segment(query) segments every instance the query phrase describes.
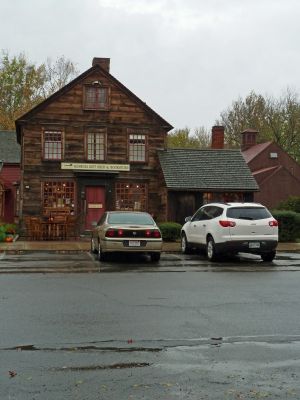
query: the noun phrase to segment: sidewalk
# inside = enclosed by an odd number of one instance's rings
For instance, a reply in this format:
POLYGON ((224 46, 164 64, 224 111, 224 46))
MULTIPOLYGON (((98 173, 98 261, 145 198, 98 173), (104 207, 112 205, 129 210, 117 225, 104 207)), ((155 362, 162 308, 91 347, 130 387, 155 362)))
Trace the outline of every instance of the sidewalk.
MULTIPOLYGON (((88 239, 85 238, 72 241, 30 241, 18 240, 14 242, 10 243, 0 242, 0 253, 4 252, 35 251, 76 251, 89 251, 90 247, 90 243, 88 239)), ((276 251, 287 252, 300 252, 300 243, 279 243, 276 251)), ((163 242, 163 252, 180 252, 180 242, 163 242)))

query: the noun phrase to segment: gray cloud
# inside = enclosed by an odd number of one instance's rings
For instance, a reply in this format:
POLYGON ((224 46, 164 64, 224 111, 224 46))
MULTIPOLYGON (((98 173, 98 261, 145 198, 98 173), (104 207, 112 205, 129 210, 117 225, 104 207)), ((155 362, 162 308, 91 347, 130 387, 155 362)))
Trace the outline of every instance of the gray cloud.
POLYGON ((163 117, 177 128, 188 126, 192 128, 203 125, 209 128, 219 116, 221 111, 228 107, 239 96, 245 96, 252 90, 262 93, 278 95, 288 86, 300 91, 299 63, 300 59, 298 40, 300 33, 299 19, 300 7, 298 0, 230 0, 151 0, 91 0, 84 1, 74 0, 26 0, 1 0, 0 7, 2 22, 0 28, 1 48, 9 50, 10 54, 24 52, 30 60, 39 63, 44 62, 48 56, 54 59, 63 55, 75 62, 81 72, 90 67, 93 56, 111 57, 111 73, 163 117))

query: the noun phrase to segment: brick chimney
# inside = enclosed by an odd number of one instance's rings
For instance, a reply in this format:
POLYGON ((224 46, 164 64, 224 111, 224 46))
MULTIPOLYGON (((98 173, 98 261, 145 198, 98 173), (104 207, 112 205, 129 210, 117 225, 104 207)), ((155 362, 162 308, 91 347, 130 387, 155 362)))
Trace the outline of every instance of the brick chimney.
POLYGON ((258 135, 259 131, 253 129, 249 129, 249 128, 241 132, 241 150, 244 151, 253 146, 257 144, 257 133, 258 135))
POLYGON ((212 129, 212 137, 211 148, 214 149, 223 149, 224 147, 224 127, 222 126, 213 126, 212 129))
POLYGON ((93 58, 92 66, 98 65, 108 72, 109 72, 110 68, 110 58, 100 58, 94 57, 96 58, 93 58))

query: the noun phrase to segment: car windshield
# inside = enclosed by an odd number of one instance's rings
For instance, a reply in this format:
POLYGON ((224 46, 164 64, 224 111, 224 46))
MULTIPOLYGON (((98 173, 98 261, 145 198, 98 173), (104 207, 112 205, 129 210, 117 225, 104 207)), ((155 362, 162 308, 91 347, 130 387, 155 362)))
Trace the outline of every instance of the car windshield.
POLYGON ((113 214, 109 214, 108 218, 107 220, 109 224, 125 224, 144 225, 152 225, 155 223, 150 215, 141 213, 142 214, 136 213, 115 213, 113 214))
POLYGON ((265 208, 263 207, 232 207, 227 210, 227 217, 237 219, 257 220, 261 219, 270 218, 271 216, 270 212, 265 208))

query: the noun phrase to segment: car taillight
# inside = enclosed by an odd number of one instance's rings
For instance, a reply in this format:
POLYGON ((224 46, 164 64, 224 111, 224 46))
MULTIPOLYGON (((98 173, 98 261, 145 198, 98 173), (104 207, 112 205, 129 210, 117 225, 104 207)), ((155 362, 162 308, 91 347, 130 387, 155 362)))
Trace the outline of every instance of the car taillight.
POLYGON ((274 219, 274 220, 269 221, 269 226, 273 227, 277 227, 279 225, 277 220, 274 219))
POLYGON ((161 238, 161 234, 159 230, 155 230, 152 232, 152 236, 155 238, 161 238))
POLYGON ((115 230, 113 229, 108 229, 105 235, 107 237, 114 237, 115 235, 115 230))
POLYGON ((112 229, 108 229, 105 235, 107 237, 117 237, 115 236, 121 237, 125 234, 124 233, 123 229, 114 229, 110 228, 112 229))
POLYGON ((146 230, 145 232, 145 236, 149 238, 150 237, 157 238, 161 238, 161 235, 159 230, 146 230))
POLYGON ((219 224, 223 227, 232 227, 236 226, 236 223, 233 221, 223 220, 219 220, 219 224))

